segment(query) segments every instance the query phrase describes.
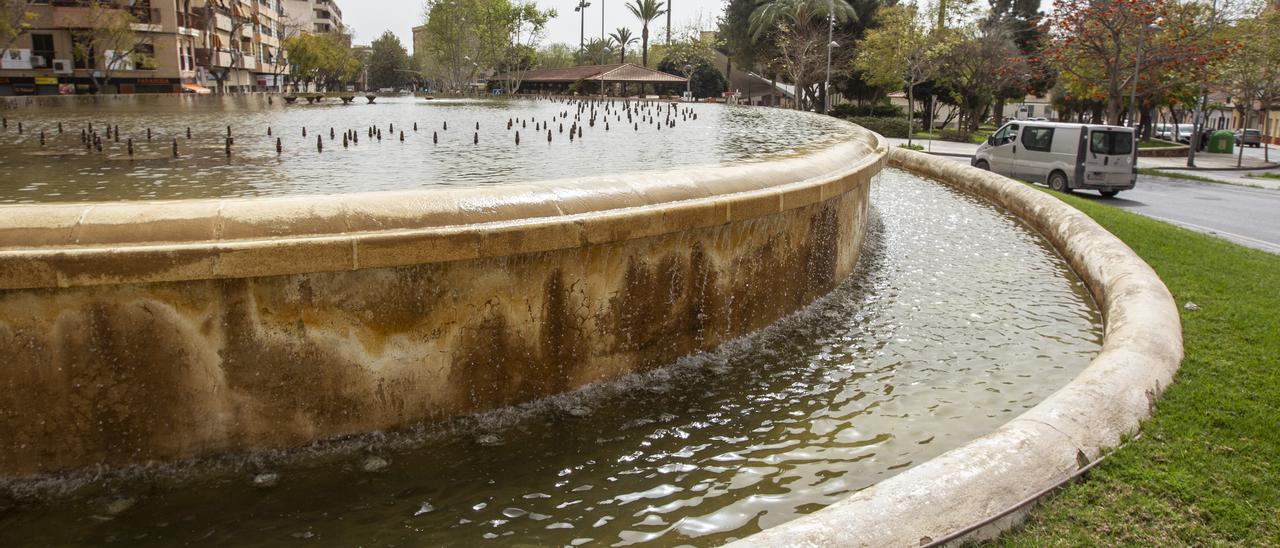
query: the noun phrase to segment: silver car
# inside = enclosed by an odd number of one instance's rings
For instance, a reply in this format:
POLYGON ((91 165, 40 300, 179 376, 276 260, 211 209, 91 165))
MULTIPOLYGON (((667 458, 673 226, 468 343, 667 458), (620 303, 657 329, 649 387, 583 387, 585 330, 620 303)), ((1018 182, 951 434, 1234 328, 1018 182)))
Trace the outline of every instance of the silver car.
POLYGON ((1243 129, 1235 131, 1235 142, 1236 146, 1243 146, 1247 145, 1256 148, 1260 147, 1261 143, 1261 131, 1256 129, 1243 129))

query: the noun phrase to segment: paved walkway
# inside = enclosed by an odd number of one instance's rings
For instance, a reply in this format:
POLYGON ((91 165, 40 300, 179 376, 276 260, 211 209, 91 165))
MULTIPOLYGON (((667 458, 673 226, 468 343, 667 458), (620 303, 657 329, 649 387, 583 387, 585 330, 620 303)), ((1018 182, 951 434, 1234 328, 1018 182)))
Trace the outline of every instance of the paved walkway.
MULTIPOLYGON (((1251 176, 1266 173, 1280 174, 1280 150, 1273 145, 1269 151, 1270 162, 1265 161, 1263 149, 1246 148, 1241 165, 1247 170, 1239 170, 1236 166, 1238 158, 1234 155, 1198 152, 1196 159, 1197 168, 1186 168, 1186 157, 1166 158, 1140 157, 1138 164, 1139 168, 1161 170, 1172 173, 1176 177, 1178 173, 1186 173, 1224 183, 1280 191, 1280 180, 1251 176)), ((931 141, 917 139, 912 142, 924 147, 926 152, 944 156, 969 158, 975 154, 979 145, 935 140, 931 141)), ((907 143, 906 139, 886 138, 891 147, 907 143)))

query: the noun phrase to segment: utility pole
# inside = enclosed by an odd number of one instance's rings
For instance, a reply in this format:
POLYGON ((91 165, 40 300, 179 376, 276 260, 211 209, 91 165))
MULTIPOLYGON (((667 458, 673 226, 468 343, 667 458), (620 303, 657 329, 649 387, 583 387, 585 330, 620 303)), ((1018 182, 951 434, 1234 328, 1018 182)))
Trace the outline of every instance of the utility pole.
POLYGON ((573 10, 580 13, 580 53, 585 51, 585 9, 591 5, 591 3, 585 0, 579 0, 578 4, 573 10))
POLYGON ((666 27, 666 41, 667 45, 671 45, 671 34, 672 0, 667 0, 667 5, 666 14, 667 18, 666 27))
MULTIPOLYGON (((1196 167, 1195 160, 1197 149, 1201 146, 1202 136, 1204 132, 1204 126, 1207 121, 1201 118, 1207 118, 1206 112, 1208 91, 1207 82, 1208 76, 1205 72, 1200 83, 1200 95, 1193 113, 1193 133, 1189 141, 1190 145, 1187 158, 1187 167, 1196 167)), ((1210 27, 1212 32, 1216 26, 1216 14, 1217 0, 1213 0, 1211 7, 1211 14, 1210 27)), ((1174 141, 1178 140, 1175 132, 1174 141)))
POLYGON ((832 49, 835 44, 833 39, 834 23, 834 0, 829 0, 829 29, 827 51, 826 79, 823 90, 823 114, 829 114, 830 94, 830 80, 832 57, 832 49))

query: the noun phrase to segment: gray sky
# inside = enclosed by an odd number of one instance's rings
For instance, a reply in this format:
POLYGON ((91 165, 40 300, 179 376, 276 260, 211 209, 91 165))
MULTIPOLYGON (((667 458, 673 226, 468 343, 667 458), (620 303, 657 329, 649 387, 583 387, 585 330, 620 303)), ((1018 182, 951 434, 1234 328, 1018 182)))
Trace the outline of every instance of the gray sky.
MULTIPOLYGON (((423 0, 338 0, 346 25, 355 29, 356 43, 367 44, 389 29, 400 37, 406 48, 412 51, 411 28, 422 23, 423 0)), ((586 38, 600 37, 601 15, 600 9, 603 4, 606 33, 611 33, 619 26, 631 27, 638 38, 640 30, 637 20, 624 8, 626 0, 588 0, 592 4, 586 11, 586 38)), ((545 42, 561 42, 577 44, 579 39, 579 14, 572 11, 578 0, 538 0, 539 5, 545 8, 555 8, 560 15, 550 23, 545 42)), ((723 8, 724 0, 674 0, 674 8, 672 20, 673 28, 684 27, 701 19, 706 27, 713 27, 723 8)), ((658 41, 665 24, 665 15, 655 27, 651 27, 651 41, 658 41)))
MULTIPOLYGON (((389 29, 400 37, 406 48, 412 52, 412 27, 422 24, 424 0, 337 0, 344 14, 344 22, 356 32, 356 43, 367 44, 389 29)), ((611 33, 620 26, 628 26, 638 38, 640 30, 637 20, 626 10, 625 5, 629 0, 588 0, 591 4, 585 15, 586 39, 601 37, 601 9, 603 5, 605 33, 611 33)), ((701 22, 701 28, 711 29, 724 8, 724 0, 666 0, 674 3, 672 20, 673 30, 701 22)), ((560 15, 549 24, 545 42, 578 43, 580 26, 579 14, 572 11, 578 0, 538 0, 539 6, 555 8, 560 15)), ((652 42, 662 41, 665 24, 665 15, 650 29, 652 42)), ((1051 10, 1052 0, 1042 0, 1043 10, 1051 10)))

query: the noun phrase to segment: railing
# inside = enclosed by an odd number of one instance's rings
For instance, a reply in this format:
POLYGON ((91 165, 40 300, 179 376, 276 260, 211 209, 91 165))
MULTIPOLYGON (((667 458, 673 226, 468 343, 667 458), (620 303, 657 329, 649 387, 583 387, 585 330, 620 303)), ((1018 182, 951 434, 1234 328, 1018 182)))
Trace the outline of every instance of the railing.
POLYGON ((177 14, 178 26, 193 29, 204 29, 206 24, 206 19, 201 15, 190 13, 178 12, 177 14))

